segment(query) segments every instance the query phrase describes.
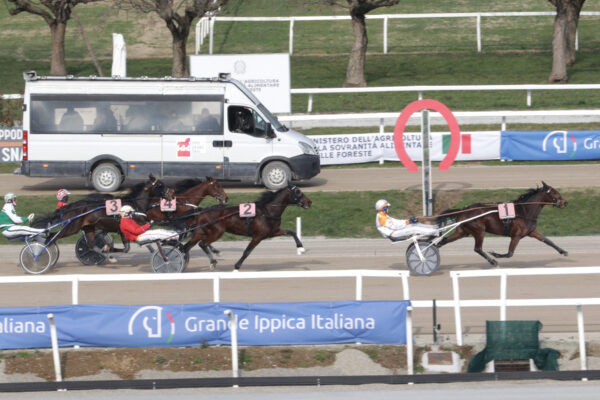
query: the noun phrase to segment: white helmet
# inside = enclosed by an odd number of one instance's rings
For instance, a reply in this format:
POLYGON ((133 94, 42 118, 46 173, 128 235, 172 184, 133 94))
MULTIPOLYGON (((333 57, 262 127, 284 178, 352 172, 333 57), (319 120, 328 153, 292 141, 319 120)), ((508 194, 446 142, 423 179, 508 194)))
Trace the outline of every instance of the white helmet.
POLYGON ((71 194, 68 190, 64 189, 59 189, 57 192, 56 197, 58 201, 62 201, 65 197, 71 194))
POLYGON ((132 215, 134 211, 133 207, 132 207, 129 205, 125 205, 121 207, 120 212, 121 216, 127 217, 132 215))
POLYGON ((377 201, 375 207, 377 212, 378 211, 382 211, 385 207, 390 206, 390 203, 384 199, 381 199, 377 201))
POLYGON ((5 203, 14 203, 14 199, 15 201, 17 197, 14 193, 10 192, 4 196, 5 203))

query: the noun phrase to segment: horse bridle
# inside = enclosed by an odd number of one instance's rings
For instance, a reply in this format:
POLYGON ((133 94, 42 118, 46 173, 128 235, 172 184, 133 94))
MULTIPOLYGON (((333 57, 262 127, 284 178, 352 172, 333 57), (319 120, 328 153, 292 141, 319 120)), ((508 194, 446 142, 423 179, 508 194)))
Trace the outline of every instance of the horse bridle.
POLYGON ((292 185, 287 187, 288 191, 289 191, 291 196, 290 203, 296 203, 294 204, 300 207, 302 207, 303 206, 302 201, 306 196, 305 195, 301 190, 294 185, 292 185))
MULTIPOLYGON (((218 195, 213 195, 213 197, 217 200, 222 203, 226 203, 226 201, 224 197, 220 192, 218 195)), ((215 186, 214 185, 216 181, 215 179, 212 179, 208 181, 210 185, 214 190, 215 186)), ((223 193, 224 195, 224 192, 223 193)))
POLYGON ((560 198, 553 197, 551 194, 553 188, 549 186, 547 186, 547 188, 545 191, 547 195, 551 198, 553 206, 557 206, 559 199, 560 198))

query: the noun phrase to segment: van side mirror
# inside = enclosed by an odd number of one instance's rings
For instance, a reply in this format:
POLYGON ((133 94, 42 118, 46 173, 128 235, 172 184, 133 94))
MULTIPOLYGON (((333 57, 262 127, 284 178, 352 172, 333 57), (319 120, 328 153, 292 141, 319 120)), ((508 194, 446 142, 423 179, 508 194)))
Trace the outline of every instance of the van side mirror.
POLYGON ((271 124, 269 123, 266 124, 266 130, 265 128, 266 133, 266 137, 269 138, 275 138, 277 137, 273 129, 271 124))

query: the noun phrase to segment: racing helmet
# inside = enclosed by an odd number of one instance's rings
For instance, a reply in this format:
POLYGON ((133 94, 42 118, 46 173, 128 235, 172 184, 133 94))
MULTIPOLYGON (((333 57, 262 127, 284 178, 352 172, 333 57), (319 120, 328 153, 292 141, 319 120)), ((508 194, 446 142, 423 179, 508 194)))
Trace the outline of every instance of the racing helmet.
POLYGON ((121 207, 120 212, 121 216, 124 217, 131 217, 134 212, 134 210, 132 206, 128 205, 125 205, 121 207))
POLYGON ((64 189, 59 189, 57 192, 56 197, 58 201, 62 201, 65 197, 71 194, 68 190, 64 189))
POLYGON ((4 196, 4 199, 5 203, 11 203, 15 204, 16 202, 17 197, 14 193, 10 192, 4 196))
POLYGON ((375 207, 377 212, 382 211, 386 208, 390 206, 390 204, 387 200, 383 199, 381 199, 377 201, 375 207))

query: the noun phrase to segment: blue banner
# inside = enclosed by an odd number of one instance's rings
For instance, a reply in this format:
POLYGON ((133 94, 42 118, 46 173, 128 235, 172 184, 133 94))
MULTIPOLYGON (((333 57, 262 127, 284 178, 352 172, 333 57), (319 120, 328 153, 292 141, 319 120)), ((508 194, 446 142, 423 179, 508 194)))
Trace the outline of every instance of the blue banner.
POLYGON ((243 345, 297 345, 347 343, 357 342, 373 344, 406 344, 406 307, 411 305, 409 301, 345 301, 341 302, 268 303, 203 303, 199 304, 130 306, 118 305, 75 305, 0 309, 0 349, 42 348, 51 346, 48 314, 53 313, 56 324, 59 346, 144 347, 213 345, 230 343, 229 318, 224 314, 224 310, 231 310, 238 320, 238 344, 243 345))
POLYGON ((501 138, 500 159, 507 160, 569 160, 600 159, 600 131, 577 131, 501 131, 501 138))

